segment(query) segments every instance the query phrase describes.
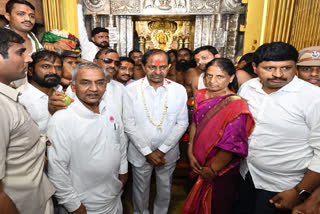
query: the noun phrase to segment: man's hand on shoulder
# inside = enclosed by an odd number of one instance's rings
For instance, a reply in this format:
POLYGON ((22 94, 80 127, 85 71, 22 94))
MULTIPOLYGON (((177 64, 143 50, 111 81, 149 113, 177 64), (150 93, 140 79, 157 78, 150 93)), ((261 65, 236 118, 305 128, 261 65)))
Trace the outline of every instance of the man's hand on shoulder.
POLYGON ((301 200, 297 191, 293 188, 279 193, 273 197, 270 201, 270 203, 274 204, 274 206, 278 209, 287 210, 291 209, 295 206, 301 202, 301 200))
POLYGON ((74 211, 69 213, 70 214, 87 214, 85 206, 84 206, 82 203, 78 209, 74 211))
POLYGON ((162 166, 166 164, 166 159, 165 161, 164 156, 165 154, 158 149, 156 150, 151 153, 147 155, 146 156, 147 161, 152 165, 156 167, 162 166))

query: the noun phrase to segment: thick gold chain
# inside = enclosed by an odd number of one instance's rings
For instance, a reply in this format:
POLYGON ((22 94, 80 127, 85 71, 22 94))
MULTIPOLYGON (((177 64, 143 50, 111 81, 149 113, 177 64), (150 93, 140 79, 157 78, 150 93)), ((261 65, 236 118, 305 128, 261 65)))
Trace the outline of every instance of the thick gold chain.
POLYGON ((148 119, 151 124, 161 130, 161 128, 165 115, 167 111, 168 95, 168 87, 166 87, 165 96, 165 100, 162 113, 160 120, 160 121, 157 125, 152 119, 146 103, 143 87, 143 83, 145 79, 145 77, 141 82, 141 88, 142 98, 144 106, 144 109, 148 119))

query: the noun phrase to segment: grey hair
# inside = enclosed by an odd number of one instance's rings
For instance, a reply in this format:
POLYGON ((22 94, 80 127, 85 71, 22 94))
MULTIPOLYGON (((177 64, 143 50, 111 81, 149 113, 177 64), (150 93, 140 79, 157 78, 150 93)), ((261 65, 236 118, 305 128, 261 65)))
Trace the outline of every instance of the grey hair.
POLYGON ((76 76, 79 70, 83 68, 92 69, 98 69, 102 71, 104 75, 104 79, 106 80, 106 75, 107 77, 106 71, 99 65, 92 62, 83 62, 85 63, 80 63, 76 65, 76 66, 72 72, 72 80, 73 84, 75 84, 76 76))

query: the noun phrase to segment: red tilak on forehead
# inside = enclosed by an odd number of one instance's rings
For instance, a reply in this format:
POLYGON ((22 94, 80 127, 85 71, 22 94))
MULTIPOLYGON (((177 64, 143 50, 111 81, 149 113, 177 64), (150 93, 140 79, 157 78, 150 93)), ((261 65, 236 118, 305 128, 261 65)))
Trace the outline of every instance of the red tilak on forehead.
POLYGON ((160 66, 162 61, 160 60, 162 59, 159 59, 155 60, 155 64, 158 68, 160 66))

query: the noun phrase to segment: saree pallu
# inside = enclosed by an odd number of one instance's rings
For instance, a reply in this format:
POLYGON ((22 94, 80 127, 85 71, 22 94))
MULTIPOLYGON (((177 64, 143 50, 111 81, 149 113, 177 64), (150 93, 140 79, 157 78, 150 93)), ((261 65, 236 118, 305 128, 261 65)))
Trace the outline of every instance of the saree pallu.
POLYGON ((193 119, 197 126, 193 147, 193 154, 201 166, 210 166, 214 160, 217 152, 221 149, 234 153, 234 158, 224 169, 220 170, 218 177, 214 178, 212 182, 206 182, 199 176, 191 171, 191 175, 194 177, 198 176, 197 180, 190 192, 186 200, 181 214, 211 214, 212 206, 212 194, 214 190, 213 184, 217 178, 221 180, 221 176, 227 175, 226 182, 231 181, 230 174, 237 176, 240 160, 247 155, 248 149, 247 140, 254 127, 254 121, 246 103, 241 97, 234 95, 229 95, 203 100, 206 89, 202 89, 197 92, 195 108, 193 119))

